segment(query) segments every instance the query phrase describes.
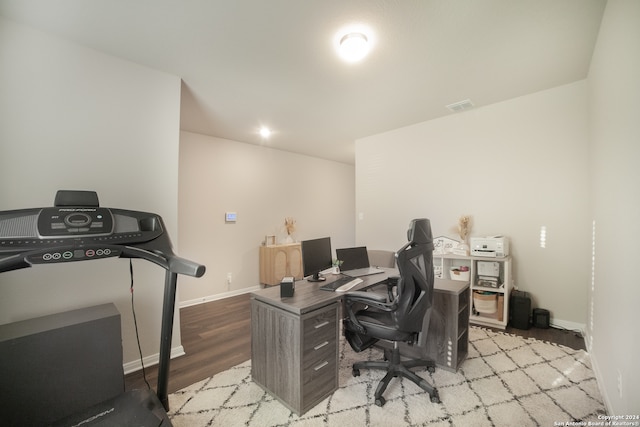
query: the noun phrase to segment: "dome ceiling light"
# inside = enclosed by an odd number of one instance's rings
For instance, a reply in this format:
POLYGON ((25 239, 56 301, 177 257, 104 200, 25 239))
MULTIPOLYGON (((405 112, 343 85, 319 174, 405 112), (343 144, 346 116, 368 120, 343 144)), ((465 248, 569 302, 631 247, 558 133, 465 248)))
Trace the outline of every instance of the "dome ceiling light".
POLYGON ((369 41, 366 35, 360 32, 350 32, 341 37, 339 44, 339 55, 345 60, 349 62, 357 62, 366 56, 370 49, 369 41))

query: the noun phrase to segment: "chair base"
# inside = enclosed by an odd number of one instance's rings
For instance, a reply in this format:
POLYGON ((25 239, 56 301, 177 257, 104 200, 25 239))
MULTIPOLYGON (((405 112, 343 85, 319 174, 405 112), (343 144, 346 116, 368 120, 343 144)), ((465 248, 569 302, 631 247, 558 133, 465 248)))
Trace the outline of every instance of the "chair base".
POLYGON ((385 350, 385 360, 381 361, 366 361, 353 363, 352 374, 355 377, 360 375, 360 369, 374 369, 383 370, 387 372, 384 378, 379 382, 375 392, 375 405, 382 406, 387 402, 382 395, 393 377, 403 377, 410 380, 429 393, 431 402, 436 403, 440 403, 438 392, 430 383, 409 369, 419 367, 426 367, 430 373, 435 371, 435 364, 432 360, 417 359, 405 361, 401 360, 398 344, 396 341, 392 350, 385 350))

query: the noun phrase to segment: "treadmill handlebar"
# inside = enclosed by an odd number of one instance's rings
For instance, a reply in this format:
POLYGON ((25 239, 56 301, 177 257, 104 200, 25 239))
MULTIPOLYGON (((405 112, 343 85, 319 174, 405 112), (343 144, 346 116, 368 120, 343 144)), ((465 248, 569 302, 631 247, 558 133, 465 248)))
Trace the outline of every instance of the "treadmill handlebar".
POLYGON ((204 265, 182 258, 174 254, 170 249, 166 248, 160 253, 135 247, 125 246, 122 251, 121 257, 126 258, 138 258, 147 260, 163 268, 169 272, 179 274, 195 277, 202 277, 207 269, 204 265))
POLYGON ((197 263, 174 255, 169 260, 169 271, 174 273, 186 275, 198 278, 203 276, 206 270, 205 266, 197 263))

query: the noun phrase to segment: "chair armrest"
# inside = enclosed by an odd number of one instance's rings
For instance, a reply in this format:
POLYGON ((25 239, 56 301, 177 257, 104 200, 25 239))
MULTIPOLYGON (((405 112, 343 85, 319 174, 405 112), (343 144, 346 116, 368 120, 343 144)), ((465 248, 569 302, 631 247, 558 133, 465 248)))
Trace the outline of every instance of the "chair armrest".
POLYGON ((397 309, 397 303, 396 299, 389 301, 386 295, 372 292, 361 291, 347 292, 344 300, 346 309, 350 312, 352 311, 351 306, 355 303, 361 303, 374 308, 384 311, 393 311, 397 309))
POLYGON ((389 302, 386 295, 373 292, 359 291, 358 291, 344 293, 344 306, 346 310, 349 321, 353 328, 362 334, 366 334, 366 328, 359 322, 352 306, 357 303, 383 311, 391 312, 397 309, 397 302, 394 300, 389 302))
POLYGON ((394 292, 398 285, 400 280, 400 276, 390 276, 385 280, 375 284, 367 288, 367 290, 380 288, 384 286, 386 290, 388 298, 388 301, 393 301, 396 296, 394 292))
POLYGON ((390 276, 385 283, 386 283, 387 287, 387 292, 389 300, 389 301, 393 301, 395 298, 394 291, 397 287, 400 280, 400 276, 390 276))
POLYGON ((344 294, 345 300, 351 300, 345 302, 349 303, 352 302, 373 303, 387 303, 387 296, 379 293, 362 291, 351 291, 344 294))

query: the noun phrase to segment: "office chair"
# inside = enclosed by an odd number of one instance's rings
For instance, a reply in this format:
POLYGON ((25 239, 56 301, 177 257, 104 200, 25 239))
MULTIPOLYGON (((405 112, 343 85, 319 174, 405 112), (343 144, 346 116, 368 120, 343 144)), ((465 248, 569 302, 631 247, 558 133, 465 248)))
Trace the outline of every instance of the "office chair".
POLYGON ((396 252, 397 265, 400 275, 387 281, 388 291, 386 295, 374 292, 358 291, 345 294, 345 307, 347 315, 343 321, 345 336, 354 351, 361 352, 381 339, 393 342, 393 350, 385 350, 384 361, 366 361, 353 363, 352 376, 360 376, 360 369, 379 369, 387 372, 375 390, 375 404, 382 407, 386 401, 382 395, 393 377, 404 377, 410 380, 429 393, 432 402, 439 404, 440 400, 436 389, 427 381, 410 370, 415 367, 426 367, 430 372, 434 372, 436 366, 432 360, 421 359, 402 361, 400 355, 399 342, 415 343, 420 333, 428 333, 423 328, 424 324, 428 325, 432 307, 434 275, 432 258, 433 242, 429 219, 413 219, 408 232, 408 243, 396 252), (395 287, 395 292, 390 291, 395 287))

